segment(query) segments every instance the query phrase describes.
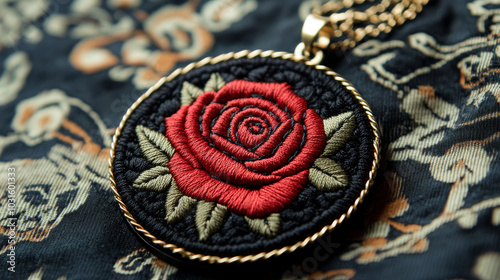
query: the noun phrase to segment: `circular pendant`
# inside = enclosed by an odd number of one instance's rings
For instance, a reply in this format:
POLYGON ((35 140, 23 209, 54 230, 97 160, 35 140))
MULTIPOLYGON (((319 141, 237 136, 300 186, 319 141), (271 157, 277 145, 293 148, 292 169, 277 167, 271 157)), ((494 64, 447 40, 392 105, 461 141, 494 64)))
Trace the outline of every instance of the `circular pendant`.
POLYGON ((178 259, 212 263, 252 262, 290 253, 311 243, 337 226, 349 217, 366 193, 373 181, 379 158, 379 135, 376 122, 367 104, 352 85, 327 67, 305 65, 289 53, 266 51, 244 51, 205 59, 181 69, 162 79, 135 102, 125 115, 117 130, 113 141, 110 164, 112 187, 117 201, 127 220, 139 236, 148 243, 154 252, 178 259))

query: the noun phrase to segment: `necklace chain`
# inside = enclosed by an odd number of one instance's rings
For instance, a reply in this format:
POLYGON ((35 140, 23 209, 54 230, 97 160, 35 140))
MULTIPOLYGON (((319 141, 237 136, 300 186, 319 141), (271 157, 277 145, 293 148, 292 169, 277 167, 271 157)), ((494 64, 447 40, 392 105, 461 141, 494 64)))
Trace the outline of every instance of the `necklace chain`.
POLYGON ((302 35, 304 45, 302 47, 304 53, 310 56, 327 49, 344 49, 352 48, 366 37, 376 37, 383 33, 388 33, 395 27, 404 24, 406 21, 414 19, 417 15, 430 0, 331 0, 313 9, 312 14, 308 16, 303 28, 302 35), (365 4, 370 4, 367 8, 365 4))
POLYGON ((358 11, 353 8, 354 5, 359 5, 368 2, 377 2, 373 0, 344 0, 340 1, 331 1, 312 11, 314 15, 323 16, 327 15, 333 30, 332 37, 340 39, 339 41, 330 44, 330 48, 351 48, 366 37, 377 37, 381 33, 388 33, 396 26, 404 24, 406 21, 414 19, 418 13, 422 11, 423 6, 427 4, 429 0, 382 0, 380 3, 372 5, 363 11, 358 11))

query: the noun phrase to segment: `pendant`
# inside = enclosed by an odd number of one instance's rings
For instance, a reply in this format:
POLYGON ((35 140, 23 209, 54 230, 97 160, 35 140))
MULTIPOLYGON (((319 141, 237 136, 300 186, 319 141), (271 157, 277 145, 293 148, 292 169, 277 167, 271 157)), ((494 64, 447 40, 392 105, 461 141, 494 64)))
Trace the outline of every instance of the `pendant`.
POLYGON ((377 125, 368 105, 349 82, 325 66, 310 66, 290 53, 267 51, 243 51, 205 59, 177 70, 167 77, 163 78, 136 101, 127 112, 117 129, 112 146, 110 165, 111 182, 115 197, 126 219, 138 236, 146 242, 152 251, 169 259, 199 263, 237 263, 254 262, 289 254, 312 243, 335 228, 351 215, 372 185, 378 164, 380 139, 377 125))

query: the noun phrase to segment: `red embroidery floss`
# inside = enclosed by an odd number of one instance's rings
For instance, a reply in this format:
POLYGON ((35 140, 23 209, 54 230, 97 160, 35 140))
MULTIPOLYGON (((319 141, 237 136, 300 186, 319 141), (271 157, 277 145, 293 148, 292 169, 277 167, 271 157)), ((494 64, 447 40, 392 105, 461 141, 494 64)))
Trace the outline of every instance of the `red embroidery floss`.
POLYGON ((166 136, 176 151, 168 165, 180 191, 190 197, 227 206, 229 211, 252 218, 259 218, 273 213, 277 213, 290 204, 307 183, 309 171, 314 161, 323 151, 326 141, 322 120, 314 110, 308 109, 306 101, 294 93, 289 85, 282 83, 266 83, 235 80, 222 87, 218 92, 206 92, 199 96, 192 104, 182 106, 178 112, 166 119, 166 136))

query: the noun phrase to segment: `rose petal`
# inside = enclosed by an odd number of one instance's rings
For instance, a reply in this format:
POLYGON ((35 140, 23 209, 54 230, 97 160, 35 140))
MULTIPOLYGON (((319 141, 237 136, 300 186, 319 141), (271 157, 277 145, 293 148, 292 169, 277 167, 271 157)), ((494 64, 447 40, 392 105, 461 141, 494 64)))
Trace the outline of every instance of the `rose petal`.
POLYGON ((218 92, 214 100, 216 102, 222 103, 224 104, 235 98, 245 97, 250 97, 253 95, 260 95, 269 100, 274 100, 277 105, 281 108, 287 107, 292 115, 301 114, 307 109, 307 104, 305 100, 294 93, 289 85, 285 83, 271 83, 249 82, 241 80, 236 80, 229 83, 218 92))
POLYGON ((245 148, 250 149, 254 148, 257 145, 261 143, 268 138, 269 128, 269 124, 261 119, 256 117, 249 117, 244 119, 238 127, 237 136, 239 141, 245 148))
POLYGON ((220 118, 221 116, 221 111, 223 110, 224 106, 223 104, 215 103, 211 103, 205 106, 204 111, 202 118, 202 135, 207 139, 209 139, 210 135, 210 134, 213 130, 213 126, 214 120, 220 118))
MULTIPOLYGON (((273 143, 273 146, 277 147, 277 148, 273 155, 267 158, 262 159, 254 161, 249 161, 244 164, 251 170, 258 173, 263 173, 268 174, 288 164, 289 160, 290 160, 292 155, 298 151, 303 152, 299 149, 302 141, 304 130, 301 124, 295 123, 294 127, 286 137, 286 138, 277 143, 273 143)), ((278 138, 273 138, 273 140, 277 141, 281 140, 278 138)), ((301 170, 295 170, 296 171, 291 173, 295 173, 301 170)), ((272 140, 269 139, 266 144, 272 140)))
POLYGON ((256 97, 251 98, 243 98, 235 100, 229 101, 227 104, 228 107, 237 107, 241 109, 255 108, 261 110, 267 114, 268 114, 273 118, 269 120, 272 126, 274 126, 281 122, 285 121, 289 119, 289 115, 284 111, 284 108, 281 108, 271 101, 256 97))
MULTIPOLYGON (((249 190, 247 189, 243 192, 239 191, 241 188, 225 184, 226 186, 219 199, 219 203, 226 205, 232 212, 252 218, 258 218, 263 217, 271 213, 277 213, 294 201, 307 182, 309 173, 308 169, 288 177, 286 177, 279 181, 272 184, 266 185, 258 190, 249 190)), ((218 187, 221 188, 220 184, 218 187)))
POLYGON ((230 124, 234 114, 239 111, 239 108, 228 108, 222 112, 219 117, 213 120, 211 125, 213 125, 214 126, 208 129, 211 129, 212 133, 216 133, 223 137, 227 138, 229 140, 230 138, 233 143, 235 143, 238 141, 235 139, 231 139, 230 136, 229 130, 230 124))
POLYGON ((240 161, 244 161, 251 160, 251 159, 258 158, 258 155, 249 151, 245 148, 236 144, 230 142, 226 139, 216 134, 212 134, 212 143, 220 149, 235 157, 240 161))
POLYGON ((311 167, 316 158, 318 158, 323 151, 326 144, 326 137, 323 126, 323 121, 315 111, 311 109, 308 109, 304 121, 305 127, 307 128, 306 133, 306 141, 300 151, 291 162, 279 169, 273 172, 272 174, 282 176, 288 176, 285 174, 290 174, 294 172, 294 170, 301 170, 311 167))
POLYGON ((174 154, 169 164, 169 167, 178 185, 179 190, 184 194, 188 196, 196 199, 220 203, 218 204, 226 205, 231 212, 251 218, 257 218, 265 216, 271 213, 279 212, 293 201, 306 183, 308 176, 308 169, 276 182, 263 186, 258 190, 252 190, 232 185, 218 180, 212 177, 203 170, 193 168, 189 163, 178 154, 174 154))
POLYGON ((292 128, 292 120, 289 119, 285 122, 279 125, 275 130, 270 132, 269 138, 260 146, 255 150, 256 154, 263 157, 271 157, 275 149, 284 139, 286 134, 289 133, 292 128))
POLYGON ((171 144, 175 148, 175 152, 180 154, 183 158, 188 159, 192 167, 199 168, 202 167, 194 157, 191 151, 186 133, 184 126, 185 117, 186 117, 189 105, 183 105, 177 112, 171 116, 165 119, 166 125, 166 135, 171 144))

